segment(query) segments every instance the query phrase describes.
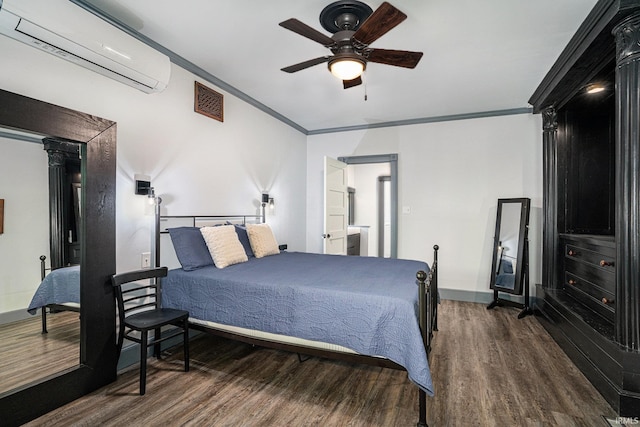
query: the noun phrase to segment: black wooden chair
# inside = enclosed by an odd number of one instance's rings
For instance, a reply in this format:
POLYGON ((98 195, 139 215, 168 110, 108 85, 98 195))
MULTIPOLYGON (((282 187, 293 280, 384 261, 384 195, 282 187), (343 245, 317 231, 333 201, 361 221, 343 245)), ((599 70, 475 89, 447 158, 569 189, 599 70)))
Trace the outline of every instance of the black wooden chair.
POLYGON ((188 311, 160 307, 161 301, 161 278, 167 275, 167 267, 159 267, 116 274, 112 276, 119 318, 119 331, 117 343, 118 356, 121 354, 124 338, 140 344, 140 395, 144 395, 146 387, 146 373, 147 347, 153 345, 155 355, 159 360, 161 353, 160 343, 176 336, 183 335, 184 362, 184 372, 189 371, 188 311), (180 328, 167 331, 162 337, 161 328, 167 325, 174 325, 180 328), (150 329, 154 331, 153 338, 149 340, 148 333, 150 329), (137 282, 144 280, 144 284, 137 282))

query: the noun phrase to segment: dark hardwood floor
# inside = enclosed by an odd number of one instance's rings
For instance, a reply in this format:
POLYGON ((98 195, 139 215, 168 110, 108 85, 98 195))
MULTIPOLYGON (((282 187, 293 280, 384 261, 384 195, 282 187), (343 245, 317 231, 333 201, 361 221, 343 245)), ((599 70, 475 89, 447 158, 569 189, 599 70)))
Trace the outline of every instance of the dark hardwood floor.
POLYGON ((22 386, 32 381, 36 378, 41 378, 78 365, 80 360, 80 327, 79 314, 75 312, 60 312, 47 315, 48 329, 48 334, 41 334, 41 316, 39 311, 38 314, 28 319, 8 324, 0 325, 0 393, 22 386))
MULTIPOLYGON (((74 425, 79 426, 175 426, 415 426, 417 419, 417 389, 407 378, 406 372, 312 358, 300 364, 295 354, 258 348, 209 336, 199 336, 191 342, 191 372, 184 373, 180 347, 160 361, 150 360, 146 396, 139 396, 137 365, 120 374, 116 382, 31 422, 28 426, 74 425)), ((533 316, 517 320, 517 309, 501 308, 488 311, 483 304, 442 301, 438 328, 430 361, 437 396, 428 399, 428 420, 430 426, 534 426, 539 427, 606 426, 602 416, 616 417, 612 409, 559 348, 533 316)))

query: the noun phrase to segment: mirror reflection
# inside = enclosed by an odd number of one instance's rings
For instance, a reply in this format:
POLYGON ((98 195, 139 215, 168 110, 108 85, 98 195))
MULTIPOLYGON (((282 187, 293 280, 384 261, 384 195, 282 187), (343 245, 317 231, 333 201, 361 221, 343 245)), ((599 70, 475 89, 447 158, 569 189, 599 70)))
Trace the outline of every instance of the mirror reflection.
POLYGON ((0 348, 0 394, 40 378, 79 365, 80 324, 78 318, 79 304, 79 266, 75 267, 77 277, 75 281, 77 302, 70 312, 64 305, 58 308, 52 305, 47 308, 47 333, 43 333, 44 326, 42 312, 43 306, 52 301, 52 295, 41 294, 39 299, 35 297, 43 276, 41 256, 44 260, 45 274, 79 263, 79 200, 74 197, 74 189, 80 185, 80 158, 77 144, 64 143, 71 150, 66 154, 56 154, 46 151, 41 136, 0 130, 0 198, 4 200, 4 226, 0 242, 0 339, 3 344, 0 348), (55 186, 54 203, 50 203, 50 176, 52 172, 52 156, 60 160, 59 181, 55 186), (32 302, 35 308, 28 314, 27 309, 32 302))
POLYGON ((496 249, 496 268, 495 286, 512 290, 514 290, 515 284, 515 271, 514 266, 517 266, 518 257, 519 235, 521 211, 522 208, 521 203, 507 203, 502 205, 500 228, 498 243, 496 249))
POLYGON ((519 295, 522 293, 525 268, 527 264, 526 255, 526 244, 530 201, 524 197, 515 199, 498 199, 498 205, 494 243, 492 270, 490 288, 502 292, 519 295))

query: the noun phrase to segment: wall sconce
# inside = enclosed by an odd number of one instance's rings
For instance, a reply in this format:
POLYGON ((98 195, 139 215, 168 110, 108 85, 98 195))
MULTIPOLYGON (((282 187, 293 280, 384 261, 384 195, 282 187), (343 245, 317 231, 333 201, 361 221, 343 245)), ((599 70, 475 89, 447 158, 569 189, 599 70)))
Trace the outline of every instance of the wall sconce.
POLYGON ((275 200, 273 197, 269 197, 268 193, 263 193, 262 196, 262 207, 264 207, 267 205, 268 205, 270 210, 274 210, 275 208, 275 200))
POLYGON ((264 223, 266 220, 266 207, 269 206, 269 209, 271 215, 275 214, 275 202, 274 198, 270 197, 268 193, 264 192, 263 191, 261 198, 262 221, 264 223))
POLYGON ((147 175, 135 174, 135 195, 146 195, 148 198, 148 205, 159 205, 162 201, 160 197, 156 197, 154 189, 151 185, 150 177, 147 175))
POLYGON ((151 187, 150 177, 147 175, 135 174, 134 178, 135 180, 135 195, 148 195, 151 187))

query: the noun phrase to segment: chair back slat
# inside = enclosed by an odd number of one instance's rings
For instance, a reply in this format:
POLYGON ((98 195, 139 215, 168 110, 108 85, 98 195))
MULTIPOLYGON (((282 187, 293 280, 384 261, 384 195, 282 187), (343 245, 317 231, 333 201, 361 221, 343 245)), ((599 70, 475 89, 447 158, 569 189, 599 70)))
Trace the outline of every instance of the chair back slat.
POLYGON ((166 277, 168 271, 167 267, 156 267, 158 268, 136 270, 129 272, 117 274, 112 277, 112 282, 114 286, 119 286, 123 284, 140 280, 148 279, 153 278, 166 277))
POLYGON ((114 287, 118 310, 118 316, 121 323, 123 323, 125 317, 133 312, 139 312, 151 309, 158 309, 161 303, 159 293, 161 285, 160 281, 162 277, 166 277, 168 269, 164 267, 157 268, 137 270, 119 274, 112 276, 112 283, 114 287), (138 283, 144 280, 151 280, 151 283, 138 283), (124 284, 128 285, 123 289, 124 284))

